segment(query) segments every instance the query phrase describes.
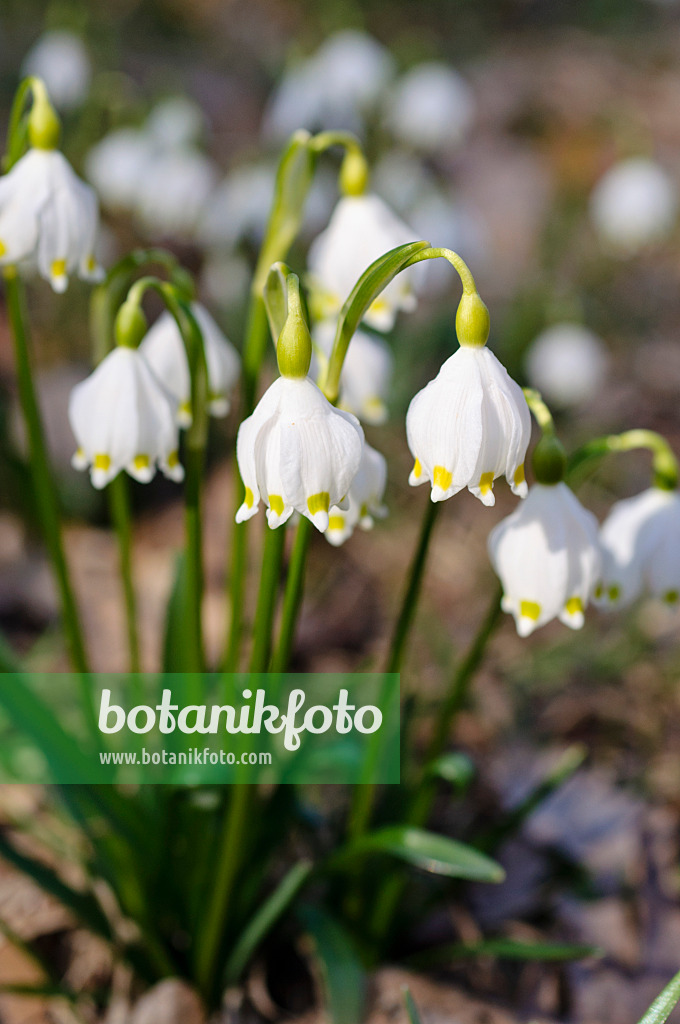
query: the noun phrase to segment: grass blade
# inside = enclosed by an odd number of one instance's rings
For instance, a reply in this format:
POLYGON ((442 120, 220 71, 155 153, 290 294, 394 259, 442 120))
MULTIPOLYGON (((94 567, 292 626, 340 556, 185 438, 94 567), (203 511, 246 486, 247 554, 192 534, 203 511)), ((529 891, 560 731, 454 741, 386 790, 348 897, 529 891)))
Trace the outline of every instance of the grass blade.
POLYGON ((666 987, 652 1004, 640 1020, 638 1024, 664 1024, 672 1011, 680 999, 680 971, 672 979, 666 987))

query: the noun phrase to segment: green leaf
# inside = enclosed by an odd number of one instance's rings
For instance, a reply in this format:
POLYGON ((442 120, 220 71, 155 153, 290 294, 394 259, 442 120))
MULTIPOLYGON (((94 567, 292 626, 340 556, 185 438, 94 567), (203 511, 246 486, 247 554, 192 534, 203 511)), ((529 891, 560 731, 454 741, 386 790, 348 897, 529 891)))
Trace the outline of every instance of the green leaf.
POLYGON ((310 875, 313 866, 310 861, 303 860, 292 867, 284 877, 272 894, 262 903, 238 939, 227 963, 225 974, 225 984, 235 983, 258 947, 272 928, 288 908, 310 875))
POLYGON ((445 753, 427 766, 427 774, 441 779, 447 782, 461 793, 465 792, 473 779, 475 772, 474 766, 470 758, 461 753, 445 753))
POLYGON ((410 1024, 421 1024, 420 1017, 411 993, 409 987, 405 986, 402 991, 403 991, 404 1000, 410 1024))
POLYGON ((332 1024, 354 1024, 364 1018, 364 1005, 366 996, 367 980, 365 972, 354 944, 343 928, 330 916, 316 906, 306 905, 300 912, 301 919, 314 944, 314 952, 320 971, 328 1014, 332 1024))
POLYGON ((680 971, 672 979, 666 987, 652 1004, 640 1020, 638 1024, 664 1024, 672 1011, 680 999, 680 971))
POLYGON ((388 854, 434 874, 483 882, 496 883, 503 881, 505 873, 502 867, 490 858, 471 847, 449 838, 421 829, 405 825, 388 827, 368 834, 359 838, 340 851, 331 863, 341 863, 346 859, 373 854, 388 854))
POLYGON ((603 955, 599 948, 586 945, 542 942, 526 942, 503 938, 498 938, 469 943, 448 943, 413 955, 408 961, 411 966, 422 968, 428 968, 450 963, 460 959, 482 956, 491 956, 511 960, 522 961, 565 962, 603 955))
POLYGON ((4 834, 0 833, 0 856, 31 878, 43 890, 54 897, 65 907, 73 912, 77 919, 92 931, 108 940, 112 939, 111 926, 94 896, 89 893, 77 891, 66 884, 51 868, 34 858, 20 852, 9 842, 4 834))
POLYGON ((285 263, 280 261, 273 264, 269 272, 263 291, 263 297, 272 336, 275 346, 282 331, 288 312, 287 287, 287 278, 291 271, 285 263))
POLYGON ((187 632, 190 619, 187 613, 188 589, 188 577, 185 552, 183 551, 177 554, 175 565, 175 572, 173 586, 166 610, 166 615, 163 648, 163 670, 168 673, 181 672, 189 668, 186 658, 186 652, 191 649, 190 641, 187 632))
POLYGON ((424 241, 416 241, 395 248, 374 261, 360 277, 343 306, 340 314, 333 348, 329 363, 326 382, 323 390, 329 400, 335 401, 338 397, 340 376, 346 352, 352 338, 370 305, 414 255, 430 247, 429 243, 424 241))

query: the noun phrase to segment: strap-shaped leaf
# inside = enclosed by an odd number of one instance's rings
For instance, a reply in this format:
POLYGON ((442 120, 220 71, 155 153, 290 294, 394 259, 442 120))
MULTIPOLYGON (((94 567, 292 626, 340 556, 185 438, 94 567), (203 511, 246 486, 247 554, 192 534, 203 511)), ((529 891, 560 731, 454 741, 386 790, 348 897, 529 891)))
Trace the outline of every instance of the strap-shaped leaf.
POLYGON ((288 908, 310 875, 313 866, 310 861, 304 860, 293 866, 284 877, 272 894, 264 901, 239 937, 228 961, 225 973, 225 984, 235 983, 250 960, 256 949, 288 908))
POLYGON ((680 971, 672 979, 666 987, 652 1004, 640 1020, 638 1024, 663 1024, 668 1018, 670 1014, 680 999, 680 971))
POLYGON ((602 955, 602 950, 596 947, 582 944, 519 941, 508 938, 492 938, 469 943, 447 943, 415 954, 407 960, 410 966, 426 969, 450 964, 457 960, 485 956, 517 961, 566 962, 602 955))
POLYGON ((421 1024, 420 1016, 417 1009, 414 999, 408 986, 406 986, 402 989, 406 1009, 410 1024, 421 1024))
POLYGON ((331 865, 336 866, 355 857, 376 854, 387 854, 434 874, 483 882, 496 883, 503 881, 505 874, 503 868, 490 858, 467 845, 429 831, 405 825, 387 827, 360 837, 339 852, 332 860, 331 865))
POLYGON ((302 908, 299 915, 313 943, 314 955, 320 972, 328 1017, 333 1024, 353 1024, 364 1019, 364 1007, 367 985, 367 977, 357 951, 351 939, 339 923, 317 906, 307 906, 302 908))
POLYGON ((459 792, 465 792, 473 778, 475 771, 474 766, 469 757, 462 753, 450 752, 441 756, 427 766, 427 774, 441 779, 447 782, 459 792))
POLYGON ((391 250, 373 262, 361 276, 344 304, 340 314, 333 348, 329 363, 325 385, 323 390, 330 401, 335 401, 338 395, 341 370, 350 341, 371 304, 414 255, 431 247, 427 241, 415 241, 391 250))

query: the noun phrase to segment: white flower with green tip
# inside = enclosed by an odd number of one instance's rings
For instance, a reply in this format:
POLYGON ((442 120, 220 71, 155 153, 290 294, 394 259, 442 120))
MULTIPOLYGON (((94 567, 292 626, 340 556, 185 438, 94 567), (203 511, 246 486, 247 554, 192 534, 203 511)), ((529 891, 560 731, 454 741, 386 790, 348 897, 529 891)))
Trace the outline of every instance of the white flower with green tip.
POLYGON ((75 468, 83 470, 89 467, 92 483, 96 489, 104 488, 121 470, 125 470, 136 480, 145 484, 154 477, 157 465, 168 478, 180 482, 185 474, 178 457, 178 427, 176 421, 176 403, 158 380, 140 352, 133 348, 119 346, 109 353, 92 374, 73 389, 69 404, 69 419, 78 447, 72 461, 75 468))
MULTIPOLYGON (((416 240, 413 231, 397 217, 377 195, 344 195, 336 205, 328 226, 316 239, 311 246, 308 260, 314 310, 318 319, 332 319, 336 316, 359 278, 374 261, 392 249, 416 240)), ((416 305, 411 272, 407 271, 396 276, 369 307, 364 317, 366 325, 383 332, 392 330, 398 311, 412 311, 416 305)))
POLYGON ((328 541, 335 546, 340 546, 350 537, 357 526, 363 530, 369 530, 373 528, 375 518, 383 518, 387 513, 383 500, 387 477, 387 465, 384 456, 365 442, 361 462, 348 492, 348 508, 332 507, 329 513, 329 523, 325 534, 328 541))
POLYGON ((603 551, 603 566, 602 575, 595 592, 595 600, 604 607, 611 608, 629 605, 645 593, 661 598, 673 606, 680 600, 680 493, 652 486, 641 494, 615 503, 601 528, 600 541, 603 551))
POLYGON ((492 530, 488 540, 489 555, 503 586, 502 610, 514 616, 518 634, 525 637, 555 618, 573 629, 581 628, 584 622, 584 613, 601 573, 601 557, 598 539, 598 525, 594 516, 584 508, 564 481, 553 485, 534 484, 523 502, 505 519, 492 530))
MULTIPOLYGON (((185 347, 175 318, 166 310, 151 327, 140 345, 140 351, 159 379, 177 402, 179 426, 188 427, 191 423, 191 382, 185 347)), ((214 416, 226 416, 230 407, 230 396, 240 376, 240 357, 205 307, 199 303, 193 301, 191 308, 202 334, 208 374, 209 412, 214 416)))

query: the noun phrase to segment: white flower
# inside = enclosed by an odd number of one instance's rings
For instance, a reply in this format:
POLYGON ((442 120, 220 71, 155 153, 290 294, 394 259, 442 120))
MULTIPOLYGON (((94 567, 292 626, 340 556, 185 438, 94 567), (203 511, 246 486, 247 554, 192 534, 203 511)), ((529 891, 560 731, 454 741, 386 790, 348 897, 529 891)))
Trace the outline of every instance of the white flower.
POLYGON ((680 495, 676 492, 653 487, 637 495, 615 504, 601 528, 600 540, 603 551, 603 565, 602 578, 595 593, 596 600, 605 606, 626 606, 646 592, 675 604, 680 597, 680 495))
POLYGON ((266 391, 252 415, 240 425, 237 440, 237 459, 246 494, 244 503, 238 511, 235 521, 240 522, 256 514, 261 496, 268 507, 267 515, 269 526, 274 528, 286 522, 295 510, 304 515, 322 532, 328 528, 330 507, 344 505, 349 488, 360 464, 363 445, 363 431, 355 416, 333 408, 320 390, 309 378, 280 377, 266 391))
POLYGON ((146 131, 163 149, 177 149, 194 144, 199 141, 205 127, 205 116, 201 108, 191 100, 183 96, 174 96, 161 100, 151 111, 146 122, 146 131))
MULTIPOLYGON (((191 423, 191 383, 185 347, 174 317, 166 310, 151 327, 140 345, 140 351, 158 378, 177 402, 179 426, 188 427, 191 423)), ((240 362, 238 354, 204 306, 195 302, 190 305, 202 333, 208 374, 209 410, 213 416, 225 416, 230 408, 229 396, 237 381, 240 373, 240 362)))
POLYGON ((491 531, 488 542, 490 558, 503 586, 502 610, 514 616, 519 636, 526 636, 556 617, 572 629, 582 628, 584 613, 599 575, 601 566, 597 521, 581 504, 564 482, 554 485, 533 484, 525 501, 491 531))
POLYGON ((673 230, 678 210, 678 191, 675 183, 661 166, 648 159, 634 158, 618 162, 602 177, 593 190, 590 201, 590 212, 594 225, 604 241, 623 254, 633 254, 647 245, 667 238, 673 230))
POLYGON ((95 186, 105 206, 115 210, 129 211, 135 206, 142 182, 150 171, 157 150, 155 142, 144 130, 132 128, 121 128, 108 133, 88 152, 85 163, 86 177, 95 186))
POLYGON ((335 546, 343 544, 352 534, 357 525, 363 530, 371 530, 374 524, 374 518, 382 518, 388 513, 382 503, 387 477, 387 467, 385 457, 365 442, 359 468, 350 486, 348 494, 349 506, 345 511, 336 505, 330 509, 328 527, 325 534, 328 541, 335 546))
POLYGON ((530 347, 526 360, 529 380, 541 392, 548 402, 566 408, 586 403, 597 396, 604 382, 609 361, 602 340, 592 331, 577 323, 564 322, 550 326, 538 335, 530 347))
POLYGON ((62 153, 55 149, 31 148, 0 181, 0 266, 26 264, 37 267, 40 274, 51 283, 55 291, 62 292, 67 288, 69 275, 76 271, 84 280, 97 281, 104 275, 94 255, 98 223, 98 206, 96 196, 92 189, 78 178, 62 153))
POLYGON ((197 230, 209 199, 217 182, 217 173, 213 161, 197 150, 189 148, 158 153, 138 185, 135 213, 146 231, 183 238, 191 238, 197 230))
POLYGON ((470 127, 475 111, 474 97, 471 88, 459 74, 445 64, 434 62, 427 62, 414 67, 399 80, 390 92, 386 118, 388 126, 399 140, 409 145, 427 152, 441 152, 455 147, 463 141, 470 127))
MULTIPOLYGON (((386 404, 392 377, 394 359, 389 347, 381 337, 358 330, 352 337, 345 357, 340 382, 339 406, 368 424, 377 425, 384 423, 388 417, 386 404)), ((325 362, 330 358, 335 334, 335 325, 333 321, 323 321, 316 326, 313 333, 314 342, 325 362)))
POLYGON ((53 30, 44 33, 27 53, 22 65, 22 71, 25 76, 34 76, 43 80, 55 106, 62 110, 70 110, 79 106, 87 97, 92 75, 92 71, 90 59, 82 40, 77 34, 63 30, 53 30))
POLYGON ((155 474, 157 464, 166 476, 176 481, 183 480, 184 472, 178 460, 178 431, 175 402, 162 386, 138 350, 117 346, 100 364, 91 375, 74 388, 69 402, 69 420, 78 445, 73 461, 74 467, 81 470, 90 467, 92 484, 101 489, 123 469, 140 482, 149 482, 155 474))
POLYGON ((461 346, 442 366, 436 378, 414 397, 407 412, 406 424, 408 443, 416 462, 408 482, 414 486, 428 482, 432 485, 432 501, 442 501, 466 487, 486 505, 494 505, 493 481, 504 474, 514 493, 523 498, 527 492, 524 471, 524 461, 531 433, 530 413, 522 391, 492 352, 485 347, 461 346))
MULTIPOLYGON (((397 217, 381 199, 374 195, 341 197, 335 209, 328 226, 313 242, 309 254, 310 284, 316 289, 315 302, 320 318, 328 318, 336 316, 358 279, 371 263, 391 249, 416 240, 413 231, 397 217)), ((396 276, 369 308, 364 318, 367 325, 381 331, 388 331, 393 327, 397 312, 401 310, 410 311, 415 308, 416 300, 412 290, 411 272, 407 271, 396 276)))
POLYGON ((263 123, 263 134, 272 141, 283 142, 297 129, 306 128, 312 131, 323 129, 344 129, 361 132, 363 125, 363 118, 375 104, 381 92, 393 74, 394 64, 392 57, 384 47, 366 33, 351 30, 339 32, 329 37, 316 52, 284 75, 268 106, 263 123))

